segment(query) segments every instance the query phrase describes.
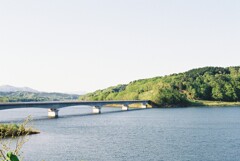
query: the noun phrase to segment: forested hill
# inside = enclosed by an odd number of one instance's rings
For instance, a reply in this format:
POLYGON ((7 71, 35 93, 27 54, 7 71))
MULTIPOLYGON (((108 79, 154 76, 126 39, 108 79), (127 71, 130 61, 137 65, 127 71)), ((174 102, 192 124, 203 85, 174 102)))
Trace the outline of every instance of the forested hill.
POLYGON ((48 101, 60 101, 77 100, 79 96, 80 95, 73 94, 55 93, 37 92, 32 92, 20 91, 17 91, 13 92, 0 92, 0 102, 23 102, 48 101))
POLYGON ((219 67, 207 67, 195 69, 186 72, 162 77, 158 77, 133 81, 126 85, 120 85, 108 88, 103 90, 99 90, 80 97, 81 100, 151 100, 158 104, 162 106, 186 106, 191 104, 192 100, 198 100, 221 101, 240 101, 240 66, 236 67, 229 67, 225 68, 219 67))

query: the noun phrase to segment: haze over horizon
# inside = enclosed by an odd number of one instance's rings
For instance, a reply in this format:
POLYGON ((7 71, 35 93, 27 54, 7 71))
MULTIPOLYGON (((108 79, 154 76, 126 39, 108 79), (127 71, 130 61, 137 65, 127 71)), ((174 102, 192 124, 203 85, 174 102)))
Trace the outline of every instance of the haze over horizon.
POLYGON ((185 71, 195 68, 207 66, 219 66, 223 67, 239 65, 240 51, 240 18, 240 1, 232 0, 228 1, 208 0, 197 1, 187 0, 179 1, 147 0, 113 1, 107 0, 99 1, 95 0, 45 1, 30 1, 26 0, 20 1, 0 1, 0 64, 1 74, 0 85, 8 84, 19 87, 30 87, 37 90, 51 92, 93 91, 115 85, 129 82, 134 80, 171 74, 185 71))

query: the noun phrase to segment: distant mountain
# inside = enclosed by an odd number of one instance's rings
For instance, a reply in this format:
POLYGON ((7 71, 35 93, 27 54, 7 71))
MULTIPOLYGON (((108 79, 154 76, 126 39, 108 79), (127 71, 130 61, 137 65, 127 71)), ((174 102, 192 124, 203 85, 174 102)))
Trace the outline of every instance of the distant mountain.
POLYGON ((4 86, 0 86, 0 102, 22 102, 49 101, 69 101, 78 100, 79 96, 78 94, 70 94, 53 92, 49 93, 45 92, 41 92, 31 88, 27 87, 16 87, 8 85, 2 85, 4 86))
POLYGON ((28 87, 16 87, 9 85, 4 85, 0 86, 0 92, 28 92, 37 93, 40 92, 36 90, 28 87))
POLYGON ((52 93, 40 92, 36 93, 30 92, 21 91, 18 91, 14 92, 0 92, 0 102, 29 102, 46 101, 71 101, 78 100, 79 96, 80 95, 75 95, 60 93, 52 93))

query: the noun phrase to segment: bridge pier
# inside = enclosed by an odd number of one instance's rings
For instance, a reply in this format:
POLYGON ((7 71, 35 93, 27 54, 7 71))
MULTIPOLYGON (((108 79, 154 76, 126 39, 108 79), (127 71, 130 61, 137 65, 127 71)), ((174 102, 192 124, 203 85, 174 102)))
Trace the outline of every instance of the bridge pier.
POLYGON ((101 106, 93 106, 93 113, 96 114, 100 114, 101 112, 101 106))
POLYGON ((60 110, 53 108, 49 109, 48 110, 48 117, 51 118, 57 118, 58 116, 58 111, 60 110))
POLYGON ((126 111, 129 110, 129 106, 125 104, 123 104, 122 107, 122 111, 126 111))
POLYGON ((147 103, 142 103, 141 106, 141 108, 147 108, 147 103))

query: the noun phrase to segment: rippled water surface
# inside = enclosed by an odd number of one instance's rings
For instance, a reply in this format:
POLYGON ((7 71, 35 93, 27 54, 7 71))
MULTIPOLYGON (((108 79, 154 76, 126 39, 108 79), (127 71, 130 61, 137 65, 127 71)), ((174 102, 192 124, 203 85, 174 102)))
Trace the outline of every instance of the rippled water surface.
POLYGON ((91 107, 72 107, 61 109, 59 119, 47 119, 47 109, 24 109, 4 110, 0 111, 0 122, 9 122, 20 121, 28 115, 32 115, 34 119, 33 123, 34 127, 40 130, 41 134, 30 136, 30 140, 26 143, 23 150, 26 161, 72 161, 133 161, 158 161, 162 160, 167 161, 215 161, 219 160, 234 161, 240 160, 240 107, 214 108, 178 108, 137 110, 122 112, 116 108, 103 108, 103 113, 99 115, 91 115, 91 107))

